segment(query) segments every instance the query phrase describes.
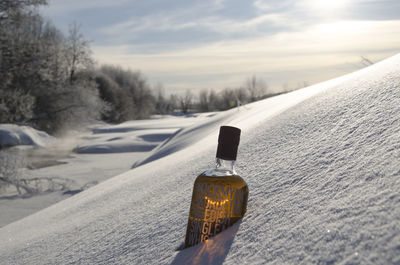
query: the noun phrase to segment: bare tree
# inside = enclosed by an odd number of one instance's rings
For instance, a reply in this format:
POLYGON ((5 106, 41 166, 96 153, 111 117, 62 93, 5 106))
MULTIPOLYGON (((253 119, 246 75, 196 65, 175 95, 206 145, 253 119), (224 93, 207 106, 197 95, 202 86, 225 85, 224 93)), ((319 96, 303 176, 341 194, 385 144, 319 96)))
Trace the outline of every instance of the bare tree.
POLYGON ((249 99, 248 93, 246 89, 243 87, 239 87, 241 88, 234 89, 234 94, 237 101, 237 104, 238 106, 241 105, 248 103, 249 99))
POLYGON ((184 114, 188 113, 189 110, 192 104, 193 99, 193 95, 191 91, 190 90, 186 90, 185 94, 180 96, 179 99, 179 105, 180 103, 181 110, 184 114))
POLYGON ((75 22, 70 25, 69 32, 67 39, 66 47, 66 51, 65 55, 68 69, 68 77, 71 84, 74 80, 76 74, 79 69, 84 69, 88 68, 92 66, 93 62, 91 58, 91 52, 89 44, 89 41, 86 40, 80 30, 80 25, 75 22))
POLYGON ((155 90, 155 110, 157 114, 166 114, 172 112, 171 105, 169 101, 167 99, 165 95, 165 91, 163 85, 160 83, 158 83, 154 88, 153 90, 155 90))
POLYGON ((249 98, 251 102, 261 99, 266 93, 268 87, 266 83, 262 79, 258 79, 254 74, 251 78, 247 79, 246 84, 246 89, 248 90, 249 94, 249 98))
POLYGON ((233 90, 228 88, 223 89, 220 94, 221 96, 221 104, 223 109, 229 109, 235 107, 237 104, 237 99, 233 90))
POLYGON ((178 107, 179 97, 175 94, 171 94, 168 101, 170 112, 174 112, 178 107))
POLYGON ((199 91, 199 109, 201 112, 205 112, 210 111, 210 107, 208 95, 208 91, 206 89, 202 89, 204 90, 199 91))
POLYGON ((49 132, 53 132, 65 123, 78 125, 82 118, 98 118, 104 107, 99 97, 97 88, 90 75, 81 73, 92 65, 90 54, 89 42, 85 40, 77 23, 71 25, 68 39, 54 26, 40 15, 36 7, 48 3, 44 0, 0 0, 0 122, 17 122, 34 124, 49 132))
POLYGON ((209 93, 208 98, 209 110, 212 111, 219 110, 219 103, 221 100, 217 93, 213 90, 212 89, 209 93))

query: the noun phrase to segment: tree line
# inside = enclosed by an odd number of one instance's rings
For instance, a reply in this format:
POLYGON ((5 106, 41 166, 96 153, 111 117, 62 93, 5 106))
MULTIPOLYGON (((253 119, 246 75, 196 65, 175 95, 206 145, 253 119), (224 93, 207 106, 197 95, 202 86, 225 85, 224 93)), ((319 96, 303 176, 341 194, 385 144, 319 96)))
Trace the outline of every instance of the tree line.
POLYGON ((185 113, 192 110, 203 111, 224 110, 266 97, 267 84, 254 76, 248 79, 243 87, 231 89, 227 88, 217 93, 213 90, 202 90, 195 96, 190 90, 181 95, 165 95, 161 84, 152 88, 141 73, 110 65, 97 66, 92 57, 90 45, 81 32, 78 24, 74 23, 70 26, 68 34, 64 34, 49 21, 43 18, 38 10, 40 6, 48 4, 46 0, 0 0, 0 123, 13 123, 28 124, 51 133, 78 126, 86 121, 99 120, 116 123, 134 119, 144 119, 153 114, 169 114, 178 109, 185 113))

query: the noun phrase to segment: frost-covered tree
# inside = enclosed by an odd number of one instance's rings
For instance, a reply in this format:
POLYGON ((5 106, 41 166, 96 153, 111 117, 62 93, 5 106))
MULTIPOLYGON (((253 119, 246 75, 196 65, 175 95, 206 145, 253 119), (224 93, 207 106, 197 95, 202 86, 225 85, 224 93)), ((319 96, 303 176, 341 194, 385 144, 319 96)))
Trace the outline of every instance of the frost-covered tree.
POLYGON ((66 45, 65 58, 67 63, 68 75, 69 82, 72 83, 74 80, 77 73, 80 69, 87 69, 93 65, 93 61, 91 57, 91 52, 89 44, 89 41, 86 40, 80 29, 80 25, 75 22, 70 25, 69 31, 69 35, 67 37, 66 41, 66 45))
POLYGON ((155 99, 149 86, 147 81, 141 73, 127 70, 117 66, 103 65, 99 70, 101 74, 97 74, 97 81, 102 99, 111 104, 111 108, 114 109, 117 115, 110 117, 111 121, 120 122, 132 119, 139 119, 148 118, 155 110, 155 99))
POLYGON ((23 122, 32 118, 35 105, 35 101, 32 89, 38 84, 40 79, 38 71, 41 67, 42 61, 39 55, 40 45, 40 35, 42 31, 41 27, 43 20, 38 14, 35 8, 46 3, 46 1, 36 0, 22 0, 18 1, 14 0, 0 0, 0 103, 0 122, 23 122))
POLYGON ((0 98, 0 121, 8 123, 16 123, 31 119, 33 116, 33 108, 35 104, 35 98, 29 94, 24 93, 20 90, 13 90, 15 91, 7 90, 0 90, 2 94, 0 98))
POLYGON ((69 35, 65 37, 57 28, 43 18, 38 12, 37 7, 46 3, 46 1, 36 0, 14 0, 10 1, 0 0, 0 122, 10 122, 31 123, 51 133, 67 126, 78 126, 83 120, 99 118, 105 107, 99 96, 97 85, 91 76, 82 73, 92 66, 89 44, 84 38, 77 24, 71 24, 69 35))
POLYGON ((24 18, 25 15, 31 13, 36 7, 47 4, 47 0, 0 0, 0 22, 3 26, 11 21, 17 22, 24 18))

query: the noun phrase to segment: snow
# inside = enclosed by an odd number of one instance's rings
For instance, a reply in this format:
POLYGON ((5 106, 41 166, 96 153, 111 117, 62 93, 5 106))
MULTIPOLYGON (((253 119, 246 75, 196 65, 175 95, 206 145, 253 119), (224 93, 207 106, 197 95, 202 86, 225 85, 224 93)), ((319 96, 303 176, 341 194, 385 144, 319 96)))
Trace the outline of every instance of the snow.
POLYGON ((145 152, 153 150, 156 147, 162 142, 171 137, 177 131, 183 128, 191 125, 196 121, 204 119, 204 117, 191 118, 168 116, 162 118, 146 120, 131 121, 116 125, 106 125, 94 126, 92 129, 93 135, 87 137, 85 141, 77 146, 74 150, 78 153, 110 153, 133 152, 145 152))
MULTIPOLYGON (((15 146, 3 152, 8 152, 22 160, 26 168, 21 169, 19 174, 26 179, 36 179, 43 180, 42 191, 37 194, 29 194, 19 195, 15 188, 9 187, 1 192, 0 201, 0 227, 29 215, 67 198, 109 178, 129 170, 135 161, 139 161, 146 157, 153 148, 160 144, 177 131, 215 115, 215 113, 203 113, 194 115, 179 116, 163 115, 147 120, 139 120, 127 122, 117 125, 113 125, 102 123, 92 125, 82 131, 72 131, 62 138, 48 137, 52 140, 41 146, 15 146), (66 186, 64 190, 47 190, 49 185, 48 179, 53 180, 66 186)), ((19 126, 1 126, 6 135, 13 135, 16 128, 20 128, 19 126)), ((41 135, 47 134, 25 126, 23 128, 25 132, 34 131, 41 135)))
POLYGON ((165 141, 135 168, 25 218, 0 228, 0 261, 5 264, 219 264, 400 264, 400 256, 400 54, 394 57, 352 74, 291 93, 272 98, 220 114, 221 121, 215 121, 217 114, 204 124, 198 123, 180 130, 165 141), (193 182, 199 173, 213 166, 219 123, 241 127, 242 131, 237 170, 249 185, 248 211, 241 222, 206 242, 182 251, 176 251, 184 239, 193 182))
POLYGON ((46 133, 27 126, 20 126, 12 124, 0 124, 0 148, 5 147, 20 145, 44 146, 50 143, 54 139, 46 133))

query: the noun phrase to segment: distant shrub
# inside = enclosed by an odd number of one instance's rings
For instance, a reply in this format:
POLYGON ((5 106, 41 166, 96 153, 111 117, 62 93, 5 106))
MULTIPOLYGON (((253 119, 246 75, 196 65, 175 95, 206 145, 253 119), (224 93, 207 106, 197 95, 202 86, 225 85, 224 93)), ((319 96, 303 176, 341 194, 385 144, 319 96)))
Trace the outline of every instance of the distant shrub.
POLYGON ((146 80, 140 72, 134 72, 130 70, 126 70, 118 66, 104 65, 98 70, 95 78, 101 98, 110 105, 111 111, 104 118, 109 121, 116 122, 120 122, 132 119, 139 119, 148 118, 155 110, 155 99, 149 86, 146 80))
POLYGON ((245 88, 241 87, 242 88, 226 88, 218 93, 213 90, 208 90, 210 91, 204 89, 199 92, 198 99, 197 107, 199 111, 203 112, 214 111, 221 111, 229 109, 249 102, 249 99, 247 91, 245 88))

